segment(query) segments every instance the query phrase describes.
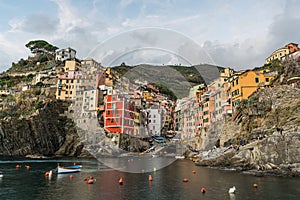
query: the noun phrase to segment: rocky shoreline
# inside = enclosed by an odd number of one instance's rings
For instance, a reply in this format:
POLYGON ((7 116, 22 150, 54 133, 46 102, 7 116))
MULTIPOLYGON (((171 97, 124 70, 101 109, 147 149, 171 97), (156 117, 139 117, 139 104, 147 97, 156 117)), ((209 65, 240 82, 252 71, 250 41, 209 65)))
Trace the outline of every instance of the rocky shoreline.
POLYGON ((207 151, 204 151, 196 155, 195 154, 190 156, 197 166, 201 166, 238 171, 243 173, 250 174, 257 176, 273 175, 278 176, 287 176, 291 177, 300 176, 300 167, 299 158, 300 152, 299 148, 293 148, 299 146, 300 133, 296 133, 288 135, 279 135, 275 132, 272 136, 259 140, 255 141, 243 146, 215 148, 207 151))

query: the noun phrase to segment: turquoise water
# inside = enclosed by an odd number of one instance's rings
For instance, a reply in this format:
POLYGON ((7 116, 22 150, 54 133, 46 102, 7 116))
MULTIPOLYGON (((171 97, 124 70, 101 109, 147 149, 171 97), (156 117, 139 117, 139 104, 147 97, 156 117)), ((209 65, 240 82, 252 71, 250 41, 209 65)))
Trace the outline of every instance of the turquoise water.
MULTIPOLYGON (((95 160, 83 159, 35 160, 29 160, 6 158, 1 158, 0 165, 0 169, 3 173, 4 177, 0 179, 0 200, 31 199, 42 199, 46 200, 53 199, 66 199, 70 200, 93 199, 164 199, 205 199, 209 200, 220 199, 250 199, 268 199, 277 200, 286 199, 293 200, 300 199, 300 178, 264 177, 257 177, 240 173, 200 167, 195 166, 193 162, 186 160, 178 160, 174 162, 166 167, 155 172, 137 173, 128 173, 110 169, 95 160), (70 179, 69 175, 53 175, 51 180, 45 178, 45 172, 52 169, 56 168, 58 162, 62 165, 73 165, 73 162, 83 165, 83 170, 79 173, 73 174, 73 179, 70 179), (93 176, 97 181, 91 185, 86 183, 83 178, 93 176), (236 195, 228 195, 228 189, 233 186, 237 187, 236 195), (124 185, 119 185, 118 181, 121 175, 124 181, 124 185), (206 187, 206 193, 203 195, 200 191, 202 187, 206 187), (148 176, 152 175, 154 181, 148 182, 148 176), (20 170, 15 168, 16 164, 21 164, 20 170), (253 183, 258 184, 258 189, 253 188, 253 183), (25 169, 24 165, 30 165, 30 170, 25 169), (187 183, 182 182, 184 178, 188 179, 187 183), (197 172, 195 174, 191 173, 193 169, 197 172)), ((130 164, 135 165, 134 161, 130 164)))

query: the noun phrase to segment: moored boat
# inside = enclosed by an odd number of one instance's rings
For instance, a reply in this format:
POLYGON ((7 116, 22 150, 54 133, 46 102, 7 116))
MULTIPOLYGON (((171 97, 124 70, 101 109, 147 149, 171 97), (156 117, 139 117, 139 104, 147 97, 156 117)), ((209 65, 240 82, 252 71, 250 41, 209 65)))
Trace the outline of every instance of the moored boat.
POLYGON ((68 168, 66 168, 58 166, 57 170, 58 174, 74 173, 80 172, 82 170, 79 168, 75 168, 77 169, 72 168, 74 169, 68 168))
POLYGON ((175 159, 184 159, 186 157, 182 155, 177 155, 176 154, 175 159))
POLYGON ((81 169, 82 167, 82 165, 75 165, 66 167, 64 168, 68 169, 81 169))

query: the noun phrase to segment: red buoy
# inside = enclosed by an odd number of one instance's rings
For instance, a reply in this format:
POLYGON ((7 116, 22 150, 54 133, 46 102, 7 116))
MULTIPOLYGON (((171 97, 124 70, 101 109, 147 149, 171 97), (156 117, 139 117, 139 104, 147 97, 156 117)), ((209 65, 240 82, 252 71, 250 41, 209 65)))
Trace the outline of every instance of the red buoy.
POLYGON ((90 176, 90 179, 94 179, 94 177, 92 176, 90 176))
POLYGON ((142 173, 144 173, 144 169, 142 169, 142 173))
POLYGON ((21 167, 20 165, 16 165, 17 170, 18 168, 22 168, 21 167))
POLYGON ((30 167, 31 166, 27 165, 25 166, 28 171, 30 168, 30 167))
POLYGON ((46 177, 49 177, 50 172, 48 170, 45 174, 46 177))
POLYGON ((70 179, 73 179, 73 175, 70 175, 70 179))
POLYGON ((253 185, 254 188, 257 188, 258 186, 255 182, 253 185))
POLYGON ((93 179, 89 179, 87 183, 89 184, 93 184, 94 182, 94 180, 93 179))
POLYGON ((87 178, 85 176, 83 180, 86 181, 87 181, 87 178))
POLYGON ((206 192, 206 188, 201 188, 201 193, 205 194, 204 193, 206 192))
POLYGON ((192 170, 192 173, 195 174, 197 172, 194 170, 192 170))
POLYGON ((120 177, 119 182, 120 185, 123 185, 123 181, 122 177, 120 177))
POLYGON ((189 179, 185 178, 184 177, 183 182, 187 183, 185 182, 188 182, 188 180, 189 179))
POLYGON ((148 180, 151 181, 153 181, 153 179, 151 175, 150 174, 148 180))

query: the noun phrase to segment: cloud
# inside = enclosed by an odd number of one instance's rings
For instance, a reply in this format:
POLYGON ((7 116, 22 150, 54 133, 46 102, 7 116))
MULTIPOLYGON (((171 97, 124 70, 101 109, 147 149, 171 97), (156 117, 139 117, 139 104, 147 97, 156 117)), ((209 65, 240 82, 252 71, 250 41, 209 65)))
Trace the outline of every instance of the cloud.
POLYGON ((11 27, 12 27, 11 32, 26 32, 35 34, 46 35, 52 34, 56 31, 58 23, 58 19, 53 17, 47 16, 43 14, 32 14, 34 15, 27 16, 23 18, 16 19, 12 19, 9 23, 11 27))

